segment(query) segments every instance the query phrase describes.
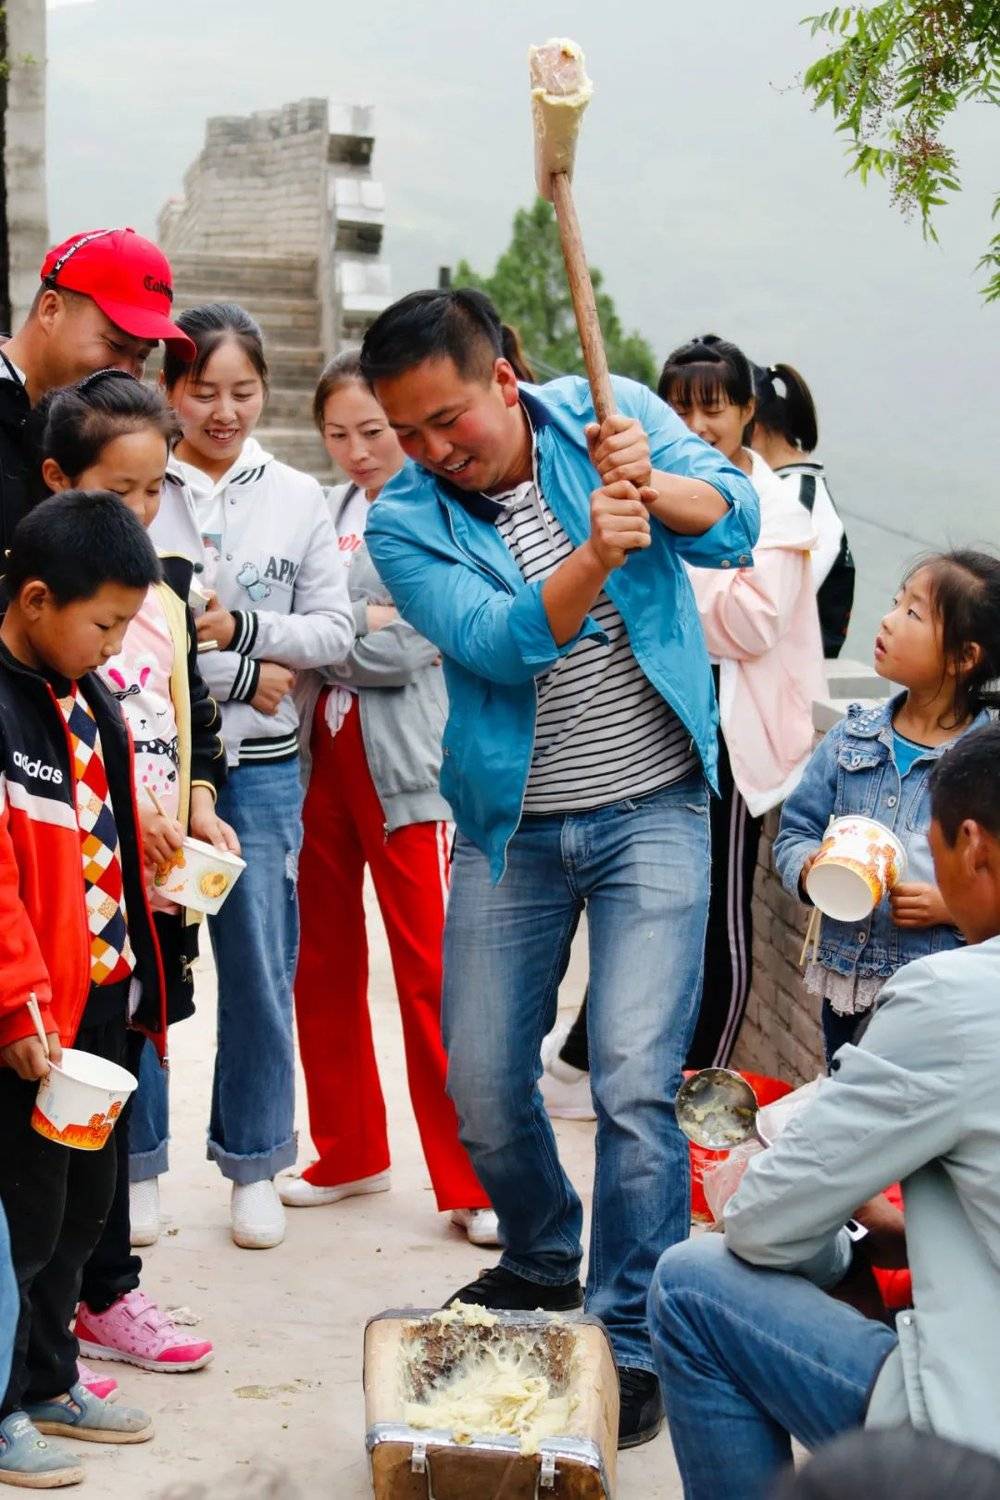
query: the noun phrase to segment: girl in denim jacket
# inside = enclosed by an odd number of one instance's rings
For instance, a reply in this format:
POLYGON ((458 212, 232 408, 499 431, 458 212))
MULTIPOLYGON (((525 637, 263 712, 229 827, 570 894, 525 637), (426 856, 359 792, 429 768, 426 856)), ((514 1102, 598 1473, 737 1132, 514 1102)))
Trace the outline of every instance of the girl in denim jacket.
POLYGON ((875 641, 875 671, 905 690, 877 707, 854 704, 816 749, 798 786, 784 803, 773 859, 786 889, 804 899, 804 882, 831 819, 848 815, 870 816, 893 830, 908 854, 905 877, 867 919, 854 924, 823 918, 818 952, 806 971, 806 988, 822 998, 822 1021, 828 1062, 841 1045, 852 1040, 862 1016, 871 1010, 885 981, 907 962, 962 943, 935 884, 927 836, 930 823, 930 775, 939 757, 963 734, 987 721, 983 691, 1000 673, 1000 561, 982 552, 960 550, 936 555, 916 565, 906 576, 875 641))

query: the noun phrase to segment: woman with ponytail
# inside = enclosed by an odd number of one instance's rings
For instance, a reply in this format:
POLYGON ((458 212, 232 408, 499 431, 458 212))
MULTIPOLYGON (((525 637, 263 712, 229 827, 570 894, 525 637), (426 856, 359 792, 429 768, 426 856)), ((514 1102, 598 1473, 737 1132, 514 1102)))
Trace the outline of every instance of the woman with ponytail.
POLYGON ((689 1066, 726 1065, 739 1034, 752 979, 752 893, 763 814, 786 798, 806 767, 813 745, 812 704, 825 690, 820 633, 810 561, 816 538, 812 522, 760 455, 746 446, 756 416, 752 366, 740 349, 712 334, 681 345, 668 357, 660 377, 658 392, 695 433, 750 476, 760 499, 761 530, 751 566, 714 571, 692 567, 689 572, 718 687, 720 723, 719 747, 720 797, 712 806, 712 879, 701 1010, 689 1055, 689 1066))
POLYGON ((818 424, 813 397, 803 377, 791 365, 778 363, 766 368, 753 365, 756 406, 751 447, 794 492, 796 498, 812 516, 818 537, 812 561, 825 657, 838 657, 846 639, 855 591, 855 566, 844 527, 827 485, 824 467, 812 457, 818 442, 818 424))

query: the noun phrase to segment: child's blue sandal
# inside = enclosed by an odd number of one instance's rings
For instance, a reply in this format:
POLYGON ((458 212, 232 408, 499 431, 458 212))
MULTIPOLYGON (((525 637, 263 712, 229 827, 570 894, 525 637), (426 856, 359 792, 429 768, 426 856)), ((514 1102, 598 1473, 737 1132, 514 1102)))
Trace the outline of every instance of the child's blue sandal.
POLYGON ((25 1488, 48 1489, 81 1483, 85 1474, 74 1454, 65 1448, 47 1441, 24 1412, 16 1410, 0 1423, 0 1483, 25 1488))
POLYGON ((122 1406, 97 1397, 81 1384, 76 1383, 70 1389, 66 1398, 25 1405, 26 1412, 41 1433, 87 1441, 120 1444, 143 1442, 155 1436, 151 1417, 140 1409, 122 1406))

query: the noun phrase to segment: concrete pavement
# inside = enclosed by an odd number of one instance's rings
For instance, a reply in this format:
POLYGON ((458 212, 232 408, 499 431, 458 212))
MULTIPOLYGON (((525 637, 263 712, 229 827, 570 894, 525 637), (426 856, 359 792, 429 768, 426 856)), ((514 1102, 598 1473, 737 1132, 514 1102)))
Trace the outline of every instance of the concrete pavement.
MULTIPOLYGON (((219 1482, 250 1500, 252 1464, 261 1457, 279 1465, 286 1478, 272 1492, 289 1500, 293 1481, 303 1500, 359 1500, 370 1495, 361 1380, 362 1335, 366 1317, 386 1307, 408 1304, 435 1306, 495 1256, 471 1245, 436 1212, 406 1093, 401 1036, 389 962, 377 910, 369 901, 373 1011, 393 1148, 393 1184, 391 1192, 312 1210, 289 1210, 288 1239, 275 1251, 249 1252, 235 1248, 228 1233, 228 1186, 203 1154, 214 1044, 214 979, 209 958, 200 960, 198 1015, 174 1029, 172 1040, 173 1135, 170 1172, 161 1182, 165 1227, 159 1243, 144 1253, 143 1288, 164 1306, 188 1308, 198 1320, 197 1333, 216 1342, 216 1360, 203 1371, 184 1375, 156 1375, 109 1363, 99 1366, 119 1378, 123 1400, 144 1406, 156 1417, 157 1435, 151 1443, 126 1448, 80 1444, 88 1478, 79 1493, 99 1490, 107 1500, 188 1496, 188 1485, 205 1485, 204 1495, 216 1495, 219 1482)), ((664 1436, 620 1459, 619 1500, 675 1500, 681 1493, 668 1439, 664 1436)), ((593 1127, 585 1122, 560 1122, 557 1128, 564 1162, 589 1202, 593 1127)), ((564 991, 568 1002, 582 993, 586 968, 578 947, 564 991)), ((299 1093, 300 1164, 308 1163, 310 1148, 301 1079, 299 1093)))

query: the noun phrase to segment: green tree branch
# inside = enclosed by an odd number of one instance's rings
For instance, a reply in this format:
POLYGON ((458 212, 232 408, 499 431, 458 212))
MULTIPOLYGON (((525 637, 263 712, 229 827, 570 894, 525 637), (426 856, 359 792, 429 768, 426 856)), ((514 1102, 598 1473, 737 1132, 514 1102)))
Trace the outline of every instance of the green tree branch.
MULTIPOLYGON (((961 187, 956 154, 944 139, 945 126, 960 105, 972 103, 1000 104, 1000 3, 996 0, 888 0, 873 6, 838 6, 805 19, 813 35, 826 34, 834 45, 807 69, 802 84, 817 108, 829 107, 839 130, 849 137, 850 168, 865 184, 873 172, 888 181, 893 200, 905 215, 919 213, 924 239, 937 241, 935 214, 961 187)), ((986 302, 1000 300, 1000 236, 994 234, 977 266, 989 276, 982 290, 986 302)), ((993 206, 994 221, 1000 214, 1000 197, 993 206)))

